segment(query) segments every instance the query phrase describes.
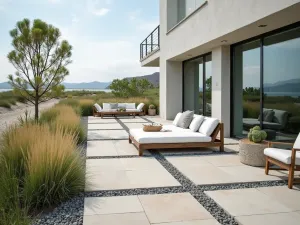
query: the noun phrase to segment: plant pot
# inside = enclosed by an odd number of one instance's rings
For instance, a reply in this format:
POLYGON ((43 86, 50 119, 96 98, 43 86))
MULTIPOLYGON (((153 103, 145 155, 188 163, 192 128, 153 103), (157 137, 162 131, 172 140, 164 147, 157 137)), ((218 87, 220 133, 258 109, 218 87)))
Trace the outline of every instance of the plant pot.
POLYGON ((151 116, 155 116, 156 114, 156 109, 148 109, 148 115, 151 116))
POLYGON ((265 166, 265 160, 264 149, 267 148, 267 142, 256 143, 252 142, 247 139, 243 139, 239 141, 239 153, 240 161, 244 164, 252 166, 262 167, 265 166))

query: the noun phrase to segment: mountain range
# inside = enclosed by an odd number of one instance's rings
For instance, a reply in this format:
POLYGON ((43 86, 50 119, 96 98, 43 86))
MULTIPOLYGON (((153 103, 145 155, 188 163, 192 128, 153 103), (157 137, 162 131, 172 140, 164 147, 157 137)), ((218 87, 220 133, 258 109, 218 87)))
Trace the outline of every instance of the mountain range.
MULTIPOLYGON (((63 85, 64 85, 66 89, 108 89, 108 86, 112 83, 110 82, 101 82, 95 81, 93 82, 88 82, 76 83, 72 83, 64 82, 63 85)), ((159 85, 159 72, 155 72, 155 73, 148 75, 136 77, 138 79, 146 79, 150 82, 156 87, 160 86, 159 85)), ((0 89, 11 89, 11 87, 9 83, 7 82, 2 82, 4 83, 0 83, 0 89)), ((130 80, 134 77, 128 77, 124 79, 126 79, 130 80)))

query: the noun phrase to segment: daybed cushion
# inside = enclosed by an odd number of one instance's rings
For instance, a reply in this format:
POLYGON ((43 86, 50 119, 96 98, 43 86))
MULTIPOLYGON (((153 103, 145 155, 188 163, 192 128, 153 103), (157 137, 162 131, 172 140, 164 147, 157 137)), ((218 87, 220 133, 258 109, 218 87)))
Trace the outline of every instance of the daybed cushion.
POLYGON ((144 103, 140 103, 137 107, 137 110, 142 111, 145 104, 144 103))
POLYGON ((182 114, 183 113, 177 113, 177 114, 173 122, 173 125, 177 126, 178 124, 178 122, 182 114))
POLYGON ((219 123, 219 120, 216 118, 205 117, 204 120, 199 129, 199 132, 207 136, 210 136, 216 128, 219 123))
MULTIPOLYGON (((286 164, 291 164, 291 157, 292 153, 291 150, 287 150, 274 148, 266 148, 264 151, 264 153, 265 155, 277 160, 286 164)), ((295 161, 296 165, 300 165, 300 152, 296 152, 296 159, 295 161)))
POLYGON ((192 119, 193 121, 194 112, 192 111, 186 111, 184 112, 183 112, 179 119, 178 124, 177 122, 177 126, 178 126, 185 129, 189 128, 189 124, 190 126, 192 119))
POLYGON ((101 112, 102 109, 100 105, 96 103, 94 105, 97 111, 97 112, 101 112))
POLYGON ((130 129, 130 135, 133 136, 136 141, 143 144, 160 143, 193 143, 198 142, 196 143, 203 142, 211 142, 211 137, 209 137, 197 132, 182 132, 178 131, 166 132, 144 132, 143 129, 130 129))
POLYGON ((300 133, 299 133, 297 138, 294 144, 293 148, 296 149, 300 149, 300 133))
POLYGON ((200 115, 194 115, 194 117, 189 127, 189 129, 193 131, 193 132, 197 132, 199 130, 200 126, 204 120, 204 116, 200 115))
POLYGON ((136 104, 134 103, 126 103, 126 109, 136 109, 136 104))

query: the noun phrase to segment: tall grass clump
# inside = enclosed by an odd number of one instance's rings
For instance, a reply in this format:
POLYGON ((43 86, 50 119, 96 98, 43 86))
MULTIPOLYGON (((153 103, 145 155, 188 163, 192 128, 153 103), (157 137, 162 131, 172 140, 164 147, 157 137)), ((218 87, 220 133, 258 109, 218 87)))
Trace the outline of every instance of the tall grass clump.
POLYGON ((79 106, 81 110, 81 115, 84 116, 91 116, 93 113, 93 106, 95 103, 95 101, 91 99, 80 99, 79 102, 79 106))
POLYGON ((52 129, 56 129, 59 126, 63 128, 66 132, 73 133, 77 135, 76 137, 78 141, 78 143, 80 143, 85 140, 85 136, 84 131, 81 125, 81 120, 79 112, 76 112, 72 106, 67 105, 59 104, 41 113, 40 120, 38 121, 42 124, 46 124, 45 123, 49 124, 52 129))
POLYGON ((51 129, 46 123, 45 125, 28 123, 18 127, 17 126, 11 127, 3 134, 0 150, 1 169, 0 178, 0 224, 27 224, 26 221, 29 221, 29 215, 50 206, 58 204, 76 195, 84 189, 85 181, 84 183, 85 172, 83 164, 85 160, 81 157, 77 147, 77 133, 68 132, 61 126, 57 126, 56 129, 51 129), (18 220, 25 222, 19 223, 18 220))

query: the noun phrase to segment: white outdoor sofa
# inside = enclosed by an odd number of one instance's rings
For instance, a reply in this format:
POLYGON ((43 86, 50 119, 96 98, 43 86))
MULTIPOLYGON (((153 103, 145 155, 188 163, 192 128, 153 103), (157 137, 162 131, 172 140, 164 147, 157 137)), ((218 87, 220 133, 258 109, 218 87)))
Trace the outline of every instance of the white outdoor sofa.
MULTIPOLYGON (((224 151, 224 135, 223 124, 219 120, 214 118, 204 117, 204 120, 196 132, 190 129, 184 129, 176 126, 173 121, 173 125, 163 125, 162 131, 158 132, 144 132, 142 128, 140 129, 130 129, 129 134, 129 143, 134 144, 137 148, 139 152, 139 156, 143 156, 143 151, 147 149, 157 149, 188 148, 211 147, 219 147, 220 151, 224 151)), ((194 117, 201 116, 199 115, 195 115, 194 117)))
POLYGON ((103 103, 103 107, 96 103, 93 107, 93 116, 101 116, 102 119, 105 115, 117 116, 115 115, 133 115, 134 117, 137 115, 145 115, 145 111, 144 109, 145 104, 143 103, 141 103, 137 106, 137 108, 135 103, 103 103), (119 111, 120 108, 125 109, 127 110, 125 111, 119 111))

